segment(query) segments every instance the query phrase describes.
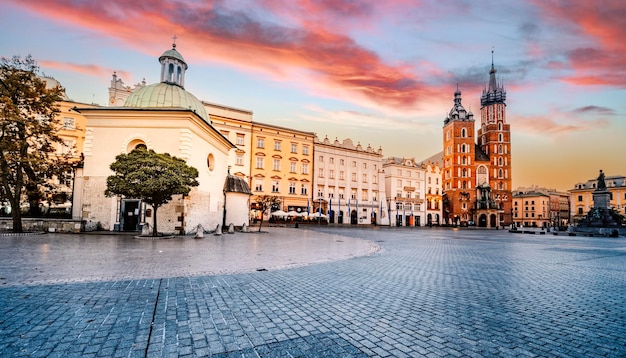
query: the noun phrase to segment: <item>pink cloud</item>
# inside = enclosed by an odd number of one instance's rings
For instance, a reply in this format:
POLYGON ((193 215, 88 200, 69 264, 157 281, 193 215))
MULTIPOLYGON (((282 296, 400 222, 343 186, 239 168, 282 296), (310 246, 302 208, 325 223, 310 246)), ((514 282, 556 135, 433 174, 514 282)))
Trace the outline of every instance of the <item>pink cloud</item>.
POLYGON ((600 118, 593 120, 587 120, 574 116, 573 113, 563 113, 553 112, 547 115, 529 116, 513 115, 509 116, 510 122, 516 129, 522 132, 545 135, 558 135, 576 132, 586 131, 608 126, 611 122, 604 118, 600 118))
POLYGON ((575 49, 566 54, 574 71, 573 75, 562 78, 566 82, 581 85, 604 85, 622 87, 626 87, 626 41, 626 3, 622 0, 608 0, 601 3, 580 1, 571 2, 555 1, 535 1, 536 5, 542 9, 542 14, 554 25, 562 27, 563 31, 571 31, 572 27, 577 28, 584 35, 594 40, 596 44, 575 49))
MULTIPOLYGON (((361 46, 335 26, 330 28, 311 20, 297 26, 283 26, 274 22, 255 19, 247 12, 228 10, 228 2, 196 3, 175 3, 166 1, 130 2, 119 0, 104 2, 78 2, 67 0, 33 0, 16 4, 48 18, 97 31, 107 36, 119 38, 130 46, 151 53, 163 48, 163 39, 175 34, 180 38, 178 47, 186 58, 202 61, 216 61, 247 70, 260 71, 280 80, 304 75, 323 84, 348 101, 367 101, 376 106, 391 108, 412 108, 440 95, 435 88, 423 84, 409 64, 388 64, 374 52, 361 46)), ((366 18, 379 16, 377 2, 328 1, 300 1, 272 15, 279 16, 288 12, 294 18, 303 13, 313 14, 312 19, 322 19, 327 14, 339 24, 347 15, 366 18)), ((434 63, 420 68, 422 77, 429 78, 431 73, 442 73, 434 63)), ((263 11, 271 11, 291 2, 266 0, 267 7, 263 11)))
POLYGON ((65 62, 61 62, 46 60, 37 61, 41 68, 48 69, 54 69, 73 72, 104 78, 109 78, 115 71, 120 76, 127 79, 132 78, 131 74, 125 71, 115 70, 109 68, 105 68, 97 65, 89 64, 77 64, 65 62))

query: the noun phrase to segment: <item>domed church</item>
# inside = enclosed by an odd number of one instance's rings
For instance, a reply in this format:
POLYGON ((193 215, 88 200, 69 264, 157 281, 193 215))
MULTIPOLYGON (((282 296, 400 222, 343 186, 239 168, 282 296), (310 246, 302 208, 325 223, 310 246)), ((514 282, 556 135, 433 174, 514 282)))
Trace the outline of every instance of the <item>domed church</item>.
MULTIPOLYGON (((113 174, 109 167, 119 153, 128 153, 140 145, 159 153, 166 153, 184 160, 199 171, 199 186, 193 188, 189 195, 177 197, 159 209, 158 229, 165 233, 188 233, 200 224, 207 230, 225 222, 224 209, 226 198, 224 184, 227 180, 229 151, 236 147, 213 127, 203 104, 192 94, 185 90, 184 83, 188 66, 174 44, 159 57, 160 67, 160 82, 145 86, 137 86, 121 107, 76 108, 87 120, 84 150, 84 166, 82 176, 77 176, 74 198, 76 205, 82 209, 80 215, 85 222, 85 230, 139 231, 145 223, 152 225, 151 207, 136 198, 105 197, 106 179, 113 174)), ((244 214, 240 220, 247 218, 247 204, 243 202, 240 212, 244 214)), ((232 222, 237 227, 244 222, 232 222)), ((236 208, 230 211, 238 212, 236 208)))

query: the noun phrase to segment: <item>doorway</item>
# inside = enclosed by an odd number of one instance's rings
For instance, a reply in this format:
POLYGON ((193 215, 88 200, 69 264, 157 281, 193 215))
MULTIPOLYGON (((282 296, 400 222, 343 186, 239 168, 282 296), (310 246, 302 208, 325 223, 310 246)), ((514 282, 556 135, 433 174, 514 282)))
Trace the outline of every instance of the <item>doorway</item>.
POLYGON ((138 231, 138 227, 140 215, 140 200, 122 200, 121 207, 122 214, 121 223, 120 227, 122 231, 138 231))

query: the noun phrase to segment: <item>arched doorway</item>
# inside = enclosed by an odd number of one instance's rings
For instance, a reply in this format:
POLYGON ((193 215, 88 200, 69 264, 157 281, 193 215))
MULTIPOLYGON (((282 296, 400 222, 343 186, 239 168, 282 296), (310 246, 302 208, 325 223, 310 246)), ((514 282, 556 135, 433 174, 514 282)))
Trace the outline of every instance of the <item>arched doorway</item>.
POLYGON ((331 223, 331 224, 335 222, 335 212, 334 210, 330 210, 328 216, 329 214, 329 223, 331 223))
POLYGON ((429 213, 427 216, 427 224, 428 226, 432 226, 433 225, 432 220, 432 214, 429 213))
POLYGON ((495 214, 491 214, 490 217, 490 227, 496 227, 497 225, 496 215, 495 214))
POLYGON ((339 211, 338 214, 338 224, 343 224, 343 211, 339 211))
POLYGON ((351 222, 352 225, 358 224, 357 210, 352 210, 350 214, 351 222))
POLYGON ((371 223, 372 225, 376 225, 377 221, 377 216, 376 212, 373 211, 371 215, 371 223))
POLYGON ((481 227, 487 227, 487 218, 486 214, 481 214, 479 217, 478 226, 481 227))
POLYGON ((440 225, 440 216, 439 214, 435 214, 435 223, 436 225, 440 225))

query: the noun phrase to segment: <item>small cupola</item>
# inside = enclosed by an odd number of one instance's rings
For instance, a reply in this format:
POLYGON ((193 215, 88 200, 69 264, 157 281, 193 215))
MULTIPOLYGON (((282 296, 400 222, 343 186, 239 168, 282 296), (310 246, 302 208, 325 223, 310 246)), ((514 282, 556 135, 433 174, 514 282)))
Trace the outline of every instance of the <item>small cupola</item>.
POLYGON ((159 57, 159 61, 161 64, 161 82, 164 83, 173 84, 184 88, 184 84, 185 72, 188 67, 181 54, 176 49, 176 42, 175 44, 176 37, 174 37, 174 42, 172 45, 172 49, 166 51, 159 57))

